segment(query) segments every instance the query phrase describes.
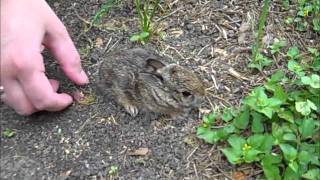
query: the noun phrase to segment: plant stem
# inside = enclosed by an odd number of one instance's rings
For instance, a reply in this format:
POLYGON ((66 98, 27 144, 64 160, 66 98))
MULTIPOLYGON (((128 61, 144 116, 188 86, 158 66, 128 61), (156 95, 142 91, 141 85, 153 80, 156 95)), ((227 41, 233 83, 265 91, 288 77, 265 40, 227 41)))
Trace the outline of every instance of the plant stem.
POLYGON ((259 18, 258 28, 258 32, 257 36, 253 49, 253 53, 252 60, 255 61, 256 61, 256 57, 261 45, 261 41, 263 33, 264 28, 265 26, 266 18, 268 14, 269 4, 270 0, 264 0, 264 3, 261 14, 259 18))

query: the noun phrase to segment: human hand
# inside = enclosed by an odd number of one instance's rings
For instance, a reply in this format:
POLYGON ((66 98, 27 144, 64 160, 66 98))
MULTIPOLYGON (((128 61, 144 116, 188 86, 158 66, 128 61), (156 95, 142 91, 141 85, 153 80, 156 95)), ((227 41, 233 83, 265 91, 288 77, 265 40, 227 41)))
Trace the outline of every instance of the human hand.
POLYGON ((1 0, 1 49, 0 84, 4 89, 0 99, 15 110, 18 114, 25 115, 29 115, 35 112, 44 110, 51 111, 58 111, 63 109, 70 105, 73 100, 71 96, 65 93, 56 93, 59 86, 59 82, 55 80, 47 78, 45 74, 45 68, 42 55, 41 56, 42 45, 50 50, 63 70, 66 76, 78 85, 83 85, 89 82, 86 74, 82 69, 79 55, 65 27, 48 5, 45 0, 1 0))

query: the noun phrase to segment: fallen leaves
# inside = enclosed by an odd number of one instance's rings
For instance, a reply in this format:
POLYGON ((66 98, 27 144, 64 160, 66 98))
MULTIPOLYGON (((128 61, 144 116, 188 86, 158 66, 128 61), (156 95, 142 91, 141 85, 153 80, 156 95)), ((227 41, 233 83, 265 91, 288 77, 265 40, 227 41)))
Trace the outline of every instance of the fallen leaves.
POLYGON ((128 153, 128 155, 133 156, 144 156, 151 152, 149 149, 150 148, 139 148, 137 149, 132 151, 128 153))
POLYGON ((234 180, 246 180, 247 178, 245 174, 246 173, 244 173, 240 171, 237 171, 233 173, 232 178, 234 180))
POLYGON ((84 93, 80 91, 76 91, 72 93, 73 99, 80 104, 85 105, 90 105, 96 103, 96 96, 93 94, 84 95, 84 93))
POLYGON ((103 38, 98 37, 96 40, 95 45, 95 47, 100 48, 103 44, 104 43, 102 39, 103 38))

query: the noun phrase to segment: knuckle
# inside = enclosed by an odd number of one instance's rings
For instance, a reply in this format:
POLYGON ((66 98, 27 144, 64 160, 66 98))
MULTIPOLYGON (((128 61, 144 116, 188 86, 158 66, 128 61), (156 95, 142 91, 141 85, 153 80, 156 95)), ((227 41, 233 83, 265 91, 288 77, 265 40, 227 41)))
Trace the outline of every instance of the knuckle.
POLYGON ((38 110, 45 110, 51 107, 54 103, 51 99, 45 98, 43 98, 43 99, 35 103, 34 102, 34 107, 38 110))
POLYGON ((15 72, 19 73, 23 71, 27 68, 28 68, 28 65, 31 59, 30 55, 25 53, 23 54, 19 53, 15 53, 15 54, 10 55, 10 59, 11 65, 15 72))

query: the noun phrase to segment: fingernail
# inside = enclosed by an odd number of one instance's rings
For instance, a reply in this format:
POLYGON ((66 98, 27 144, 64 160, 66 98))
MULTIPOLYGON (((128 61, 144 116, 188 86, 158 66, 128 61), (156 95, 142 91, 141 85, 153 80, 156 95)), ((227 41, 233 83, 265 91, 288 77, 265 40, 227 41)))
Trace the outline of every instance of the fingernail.
POLYGON ((83 80, 84 78, 84 83, 89 83, 89 80, 87 75, 84 70, 81 70, 80 75, 82 78, 83 80))

